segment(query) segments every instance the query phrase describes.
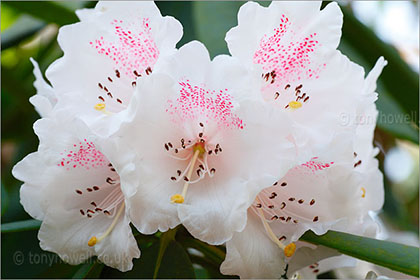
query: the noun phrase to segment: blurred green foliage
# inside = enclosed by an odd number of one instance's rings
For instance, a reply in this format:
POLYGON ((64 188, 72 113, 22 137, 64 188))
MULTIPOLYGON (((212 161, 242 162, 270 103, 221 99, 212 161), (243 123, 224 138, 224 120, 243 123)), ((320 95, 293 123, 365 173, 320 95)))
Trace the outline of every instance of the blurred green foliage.
MULTIPOLYGON (((33 2, 25 1, 7 2, 1 1, 1 45, 2 49, 1 62, 1 120, 2 128, 1 211, 2 223, 6 223, 30 219, 19 203, 19 191, 20 183, 11 176, 11 168, 27 154, 37 149, 38 141, 32 130, 33 122, 39 118, 28 99, 36 92, 32 85, 34 80, 29 56, 38 61, 43 73, 49 64, 63 54, 56 41, 58 26, 78 21, 73 10, 84 7, 93 7, 96 3, 92 1, 33 2)), ((214 247, 190 238, 189 234, 182 228, 176 232, 176 236, 168 241, 160 258, 159 253, 162 249, 162 241, 155 237, 149 237, 138 234, 136 236, 142 251, 142 258, 135 261, 134 270, 124 274, 103 265, 94 259, 88 263, 77 266, 71 266, 64 263, 54 254, 40 250, 35 230, 18 232, 9 226, 8 232, 2 230, 1 243, 2 278, 151 278, 155 276, 162 278, 231 278, 220 274, 219 267, 224 257, 224 247, 214 247), (17 253, 22 254, 23 262, 19 265, 16 259, 17 253), (159 261, 161 269, 155 270, 155 264, 159 261)), ((418 73, 413 72, 401 58, 395 48, 381 41, 372 31, 357 20, 348 7, 343 7, 344 17, 343 37, 339 49, 351 59, 365 67, 366 72, 370 70, 379 56, 383 56, 390 62, 379 79, 379 90, 378 109, 383 116, 409 116, 409 122, 392 122, 380 118, 375 140, 385 153, 396 144, 396 139, 403 139, 418 145, 418 98, 419 84, 418 73)), ((172 15, 184 25, 184 35, 178 47, 192 40, 200 40, 207 46, 212 57, 228 53, 224 37, 226 32, 237 23, 236 15, 239 8, 244 2, 176 1, 178 2, 156 2, 163 15, 172 15)), ((395 229, 418 231, 418 171, 415 180, 408 182, 414 190, 407 199, 397 195, 393 188, 393 184, 385 179, 386 197, 383 216, 395 229)), ((384 158, 383 152, 379 157, 382 167, 384 158)), ((261 2, 266 6, 269 2, 261 2)))

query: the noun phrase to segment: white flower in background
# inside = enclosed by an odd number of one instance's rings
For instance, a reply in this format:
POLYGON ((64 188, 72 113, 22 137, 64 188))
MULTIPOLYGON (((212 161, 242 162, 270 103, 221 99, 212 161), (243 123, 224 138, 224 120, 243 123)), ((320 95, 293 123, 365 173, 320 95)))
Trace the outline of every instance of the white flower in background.
POLYGON ((246 215, 247 209, 263 186, 271 184, 295 164, 293 144, 286 139, 289 134, 290 122, 283 112, 267 106, 260 96, 258 80, 252 78, 238 61, 228 56, 218 56, 211 62, 207 49, 200 43, 195 41, 185 45, 161 67, 166 74, 156 73, 138 82, 136 94, 125 113, 126 122, 116 134, 121 141, 120 145, 126 147, 129 153, 136 152, 141 160, 138 170, 140 184, 136 193, 129 201, 132 221, 141 233, 152 233, 157 230, 165 231, 181 223, 197 238, 213 244, 221 244, 232 237, 233 232, 243 230, 246 223, 246 215))
POLYGON ((100 150, 91 132, 84 123, 68 115, 66 111, 54 112, 53 118, 43 118, 35 123, 34 128, 40 140, 39 150, 27 156, 13 168, 13 174, 16 178, 24 182, 20 191, 21 204, 34 219, 43 220, 38 236, 41 248, 45 250, 55 252, 65 261, 71 264, 79 264, 95 254, 106 265, 125 271, 132 269, 132 259, 141 255, 131 231, 127 214, 128 210, 125 204, 124 191, 123 186, 131 184, 128 180, 121 178, 134 178, 129 175, 135 172, 133 164, 125 164, 123 168, 116 170, 109 158, 116 161, 123 160, 127 163, 130 159, 121 157, 118 152, 118 147, 109 138, 104 146, 108 147, 108 159, 100 150))
POLYGON ((58 41, 64 53, 63 57, 54 62, 46 71, 46 75, 55 91, 58 101, 57 106, 80 118, 96 131, 106 135, 113 130, 113 126, 119 127, 113 122, 116 118, 112 115, 125 109, 129 103, 136 86, 137 79, 151 74, 154 69, 164 57, 172 54, 175 50, 175 46, 182 36, 182 25, 172 17, 162 17, 158 8, 153 2, 145 1, 104 1, 98 3, 94 9, 84 9, 77 12, 81 22, 65 26, 59 30, 58 41))
POLYGON ((374 223, 368 214, 381 208, 383 203, 383 181, 375 157, 378 152, 372 145, 377 113, 374 102, 378 96, 374 93, 376 80, 386 63, 382 57, 365 81, 363 69, 350 61, 336 50, 341 33, 342 14, 335 2, 320 11, 320 2, 274 2, 266 9, 255 3, 248 3, 242 6, 238 15, 238 26, 230 30, 226 37, 232 55, 241 59, 250 70, 256 72, 263 78, 262 94, 265 100, 281 110, 285 110, 294 123, 292 134, 300 158, 312 159, 292 169, 282 178, 260 193, 248 211, 247 227, 227 242, 227 257, 221 268, 222 273, 239 275, 243 278, 263 277, 278 278, 285 273, 286 263, 290 264, 288 274, 338 252, 324 248, 309 249, 304 242, 296 242, 305 231, 311 230, 318 234, 323 234, 330 229, 361 234, 375 235, 374 223), (363 124, 354 120, 363 116, 371 121, 363 124), (342 114, 350 120, 343 124, 342 114))

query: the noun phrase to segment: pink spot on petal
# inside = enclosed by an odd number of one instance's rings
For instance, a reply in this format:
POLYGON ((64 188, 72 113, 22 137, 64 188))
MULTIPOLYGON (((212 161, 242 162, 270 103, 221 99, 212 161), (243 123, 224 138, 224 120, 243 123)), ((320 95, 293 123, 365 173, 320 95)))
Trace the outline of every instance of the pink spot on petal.
POLYGON ((227 91, 227 89, 218 91, 214 90, 210 90, 200 86, 191 85, 187 79, 185 82, 179 82, 180 88, 180 96, 175 101, 171 100, 167 101, 169 105, 166 111, 182 122, 188 120, 206 119, 207 122, 215 122, 220 127, 243 129, 244 125, 245 125, 241 119, 233 113, 234 106, 232 96, 227 91))

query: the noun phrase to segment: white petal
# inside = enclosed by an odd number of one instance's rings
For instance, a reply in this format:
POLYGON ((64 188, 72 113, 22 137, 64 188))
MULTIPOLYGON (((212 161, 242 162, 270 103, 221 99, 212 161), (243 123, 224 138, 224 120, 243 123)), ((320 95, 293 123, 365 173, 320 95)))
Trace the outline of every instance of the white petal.
POLYGON ((132 269, 133 266, 132 259, 140 257, 140 251, 137 245, 137 242, 132 233, 128 218, 124 216, 118 223, 107 238, 95 245, 95 250, 99 260, 107 265, 118 269, 123 272, 125 272, 132 269))
POLYGON ((265 8, 253 2, 248 2, 241 7, 238 14, 238 26, 234 27, 226 34, 226 39, 230 51, 232 55, 240 58, 247 63, 251 63, 255 52, 258 49, 260 41, 264 35, 271 36, 274 29, 279 27, 280 23, 286 25, 285 18, 290 25, 286 31, 286 38, 280 42, 284 45, 289 45, 291 37, 300 40, 309 35, 316 33, 315 38, 321 43, 322 48, 335 49, 338 45, 339 39, 341 35, 342 14, 336 3, 331 4, 319 12, 320 2, 316 1, 301 1, 297 2, 275 1, 269 7, 265 8))
POLYGON ((277 247, 277 245, 268 238, 264 230, 263 224, 259 218, 250 212, 246 228, 241 232, 235 233, 232 239, 226 243, 227 252, 225 261, 221 265, 220 269, 223 274, 230 275, 238 275, 242 278, 246 279, 253 278, 264 278, 279 279, 284 274, 285 264, 283 251, 277 247))
POLYGON ((42 118, 43 117, 47 116, 55 105, 57 101, 55 94, 51 86, 47 84, 42 75, 39 68, 38 63, 34 59, 30 58, 30 60, 34 67, 33 73, 35 77, 34 87, 36 88, 37 94, 33 96, 29 99, 31 103, 35 108, 42 118))

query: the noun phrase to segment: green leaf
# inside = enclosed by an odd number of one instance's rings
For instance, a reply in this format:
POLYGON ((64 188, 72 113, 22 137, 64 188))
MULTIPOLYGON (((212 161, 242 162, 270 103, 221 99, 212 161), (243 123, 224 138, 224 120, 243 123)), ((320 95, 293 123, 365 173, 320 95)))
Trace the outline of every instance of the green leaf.
POLYGON ((3 3, 17 10, 28 14, 41 19, 47 22, 51 22, 55 23, 59 25, 64 25, 74 23, 78 21, 77 15, 73 11, 57 2, 47 1, 8 1, 3 3))
POLYGON ((346 233, 331 231, 319 236, 310 231, 308 231, 302 236, 300 240, 315 244, 324 246, 335 249, 344 254, 382 266, 410 275, 417 277, 419 276, 419 248, 409 246, 387 241, 378 240, 370 238, 353 235, 346 233))
POLYGON ((215 246, 212 246, 199 240, 192 238, 186 238, 180 240, 181 243, 184 247, 196 249, 197 250, 204 254, 209 260, 218 265, 222 263, 225 258, 226 253, 219 248, 215 246))
POLYGON ((89 259, 87 263, 81 265, 80 267, 73 276, 72 278, 75 279, 83 279, 94 278, 92 279, 98 278, 104 266, 102 263, 101 263, 96 259, 89 259))
POLYGON ((169 243, 175 240, 175 236, 176 234, 177 228, 169 230, 167 232, 163 233, 161 237, 160 238, 160 243, 159 250, 155 266, 155 269, 153 275, 153 279, 156 279, 159 271, 162 260, 166 250, 169 243))
POLYGON ((16 45, 28 38, 32 36, 37 32, 42 29, 46 24, 29 16, 21 16, 11 27, 2 32, 1 45, 2 52, 7 49, 16 45))
POLYGON ((101 278, 139 279, 151 279, 154 277, 159 279, 166 278, 184 279, 189 278, 195 278, 194 270, 190 259, 186 251, 178 242, 174 240, 175 232, 172 230, 161 235, 161 239, 159 242, 155 242, 147 247, 141 246, 141 258, 133 260, 134 265, 132 270, 125 273, 119 271, 108 267, 105 267, 101 274, 101 278))
POLYGON ((372 68, 379 56, 384 56, 388 63, 380 77, 380 79, 391 95, 393 99, 408 115, 413 122, 418 126, 419 118, 419 76, 404 62, 395 48, 379 39, 373 31, 357 20, 347 7, 342 7, 344 18, 342 41, 356 49, 360 56, 366 61, 370 68, 372 68))
POLYGON ((41 221, 35 220, 25 220, 23 221, 14 222, 3 224, 1 224, 1 233, 9 233, 16 232, 29 231, 36 230, 40 229, 41 221))

